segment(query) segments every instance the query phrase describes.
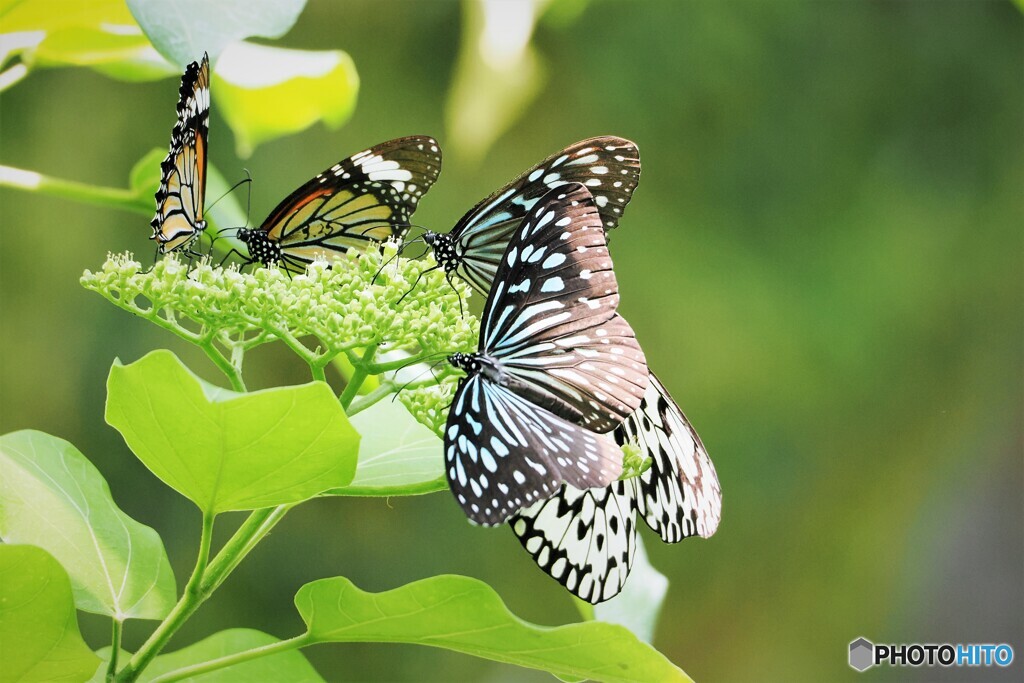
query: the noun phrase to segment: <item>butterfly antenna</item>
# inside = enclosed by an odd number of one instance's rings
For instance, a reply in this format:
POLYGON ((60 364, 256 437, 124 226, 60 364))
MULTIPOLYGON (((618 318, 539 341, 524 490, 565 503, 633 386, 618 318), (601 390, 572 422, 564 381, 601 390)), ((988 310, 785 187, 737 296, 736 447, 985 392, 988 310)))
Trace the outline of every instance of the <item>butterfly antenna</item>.
MULTIPOLYGON (((246 174, 246 178, 237 182, 229 189, 208 206, 205 211, 208 211, 214 207, 217 203, 225 197, 233 192, 239 187, 244 184, 251 185, 252 181, 251 175, 247 169, 243 169, 246 174)), ((251 190, 249 194, 251 197, 251 190)))
POLYGON ((446 359, 442 358, 431 365, 426 369, 422 371, 400 387, 395 393, 392 399, 392 402, 397 399, 399 394, 416 381, 426 372, 430 372, 435 381, 439 383, 440 381, 433 371, 437 366, 446 361, 446 359))

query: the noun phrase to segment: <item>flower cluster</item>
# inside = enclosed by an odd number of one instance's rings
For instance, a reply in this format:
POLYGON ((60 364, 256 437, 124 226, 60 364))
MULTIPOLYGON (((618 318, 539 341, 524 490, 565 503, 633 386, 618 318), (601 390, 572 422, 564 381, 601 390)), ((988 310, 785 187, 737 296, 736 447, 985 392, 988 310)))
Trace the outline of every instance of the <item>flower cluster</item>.
MULTIPOLYGON (((146 272, 129 254, 111 255, 98 272, 85 271, 80 281, 85 288, 97 292, 121 308, 149 320, 212 353, 216 346, 224 350, 219 359, 241 368, 240 354, 260 344, 281 340, 314 369, 314 377, 323 378, 323 367, 342 353, 362 374, 379 375, 386 386, 399 389, 392 373, 406 363, 441 359, 448 353, 475 349, 479 322, 464 309, 472 290, 460 280, 449 282, 430 259, 416 260, 399 258, 395 244, 387 244, 382 253, 346 253, 333 262, 315 261, 304 274, 292 275, 273 268, 256 268, 247 273, 234 266, 218 267, 204 261, 191 266, 170 255, 146 272)), ((403 400, 418 419, 436 430, 444 420, 454 387, 446 363, 439 373, 427 373, 425 380, 413 385, 403 400)))

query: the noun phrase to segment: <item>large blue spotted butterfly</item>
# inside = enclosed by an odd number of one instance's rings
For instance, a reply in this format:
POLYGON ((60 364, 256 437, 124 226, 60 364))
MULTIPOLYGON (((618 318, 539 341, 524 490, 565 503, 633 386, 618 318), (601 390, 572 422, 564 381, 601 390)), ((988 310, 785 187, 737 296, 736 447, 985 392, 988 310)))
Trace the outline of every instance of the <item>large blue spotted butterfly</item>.
POLYGON ((543 160, 480 202, 462 217, 448 234, 425 233, 423 239, 432 248, 435 261, 448 274, 458 275, 479 292, 487 294, 512 235, 529 211, 552 189, 574 182, 583 184, 591 194, 602 225, 608 230, 616 227, 638 183, 640 171, 639 151, 632 141, 613 136, 600 136, 577 142, 543 160))
POLYGON ((467 516, 486 526, 501 523, 520 510, 553 495, 563 483, 579 488, 610 485, 622 472, 622 452, 613 440, 602 433, 611 431, 639 407, 648 382, 647 364, 629 325, 616 313, 619 297, 600 214, 588 189, 574 182, 547 192, 534 205, 509 240, 507 251, 498 266, 483 313, 478 353, 452 355, 449 362, 468 373, 459 385, 450 410, 445 433, 446 474, 451 488, 467 516))

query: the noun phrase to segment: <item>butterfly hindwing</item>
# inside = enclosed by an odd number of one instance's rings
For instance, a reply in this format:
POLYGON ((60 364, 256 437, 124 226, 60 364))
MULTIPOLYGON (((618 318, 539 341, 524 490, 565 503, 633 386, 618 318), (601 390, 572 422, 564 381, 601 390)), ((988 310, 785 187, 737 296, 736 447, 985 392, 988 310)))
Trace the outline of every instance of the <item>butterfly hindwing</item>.
POLYGON ((589 191, 577 183, 555 189, 530 212, 513 238, 498 270, 481 325, 482 350, 500 357, 505 371, 522 382, 533 401, 596 432, 608 432, 638 408, 648 379, 645 358, 628 323, 616 313, 619 295, 600 217, 589 191), (557 408, 566 403, 579 413, 564 414, 557 408))
POLYGON ((257 231, 239 231, 239 236, 248 244, 251 257, 266 264, 277 262, 294 271, 301 271, 319 255, 355 249, 365 251, 373 244, 404 236, 421 197, 438 180, 441 164, 441 153, 436 141, 428 136, 410 136, 389 141, 358 153, 328 168, 294 191, 273 210, 257 231))
POLYGON ((157 209, 151 224, 154 232, 150 237, 158 242, 160 253, 167 253, 187 245, 207 226, 203 217, 205 196, 210 96, 209 91, 209 69, 208 56, 204 55, 201 63, 191 62, 181 80, 176 124, 172 130, 169 153, 161 164, 161 183, 155 195, 157 209))
POLYGON ((636 480, 616 481, 609 487, 582 490, 566 485, 552 498, 537 503, 510 520, 512 530, 540 568, 557 580, 571 592, 587 602, 597 603, 615 596, 625 583, 632 565, 636 547, 635 523, 636 509, 634 504, 636 480))
POLYGON ((640 167, 639 152, 634 142, 614 136, 600 136, 578 142, 550 156, 480 202, 459 221, 449 234, 453 247, 457 273, 482 294, 488 292, 512 234, 536 203, 552 189, 574 182, 582 184, 592 193, 602 226, 607 230, 616 227, 639 181, 640 167))
POLYGON ((591 433, 547 411, 538 408, 512 391, 479 375, 462 379, 451 407, 445 433, 446 472, 450 487, 467 515, 477 523, 488 525, 501 523, 517 510, 551 496, 564 481, 582 488, 610 483, 621 473, 621 451, 611 438, 591 433))
POLYGON ((627 441, 635 441, 645 455, 651 458, 652 466, 638 478, 641 482, 638 508, 647 523, 667 543, 674 543, 691 536, 709 537, 715 533, 721 518, 721 490, 716 471, 697 433, 663 385, 653 374, 640 411, 623 423, 619 431, 627 441))
POLYGON ((721 519, 721 491, 715 470, 695 431, 659 380, 652 374, 640 408, 614 432, 617 443, 635 443, 652 462, 649 469, 637 477, 615 482, 607 488, 580 490, 567 485, 551 498, 535 504, 512 518, 509 525, 540 568, 582 599, 594 604, 618 595, 626 580, 635 550, 635 519, 638 512, 666 543, 676 543, 689 536, 711 537, 721 519))

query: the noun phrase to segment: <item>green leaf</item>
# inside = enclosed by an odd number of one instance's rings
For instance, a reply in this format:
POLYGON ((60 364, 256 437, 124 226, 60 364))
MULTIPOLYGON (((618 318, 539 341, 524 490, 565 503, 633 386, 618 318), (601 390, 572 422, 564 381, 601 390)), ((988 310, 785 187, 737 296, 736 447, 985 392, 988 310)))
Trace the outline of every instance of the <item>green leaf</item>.
POLYGON ((77 607, 83 610, 108 615, 118 620, 130 618, 159 619, 166 615, 176 600, 175 581, 162 541, 156 531, 132 519, 117 507, 101 474, 71 443, 41 432, 25 430, 0 437, 0 535, 6 543, 26 543, 41 547, 57 558, 70 576, 77 607))
POLYGON ((248 157, 256 146, 280 136, 301 131, 321 120, 331 129, 338 128, 349 119, 354 111, 359 87, 359 78, 351 57, 343 51, 308 51, 277 48, 245 43, 236 43, 225 49, 216 67, 212 88, 218 103, 218 108, 235 133, 238 155, 248 157))
POLYGON ((420 424, 398 401, 382 400, 350 418, 353 425, 362 436, 359 461, 355 477, 348 487, 330 491, 330 495, 367 496, 393 496, 421 494, 447 489, 443 466, 444 461, 441 441, 431 430, 420 424))
POLYGON ((657 651, 620 626, 596 621, 555 627, 536 626, 514 616, 486 583, 466 577, 448 575, 429 578, 381 593, 366 593, 342 577, 320 580, 301 587, 294 601, 308 628, 310 642, 398 642, 433 646, 566 676, 591 678, 600 681, 689 681, 688 676, 657 651))
MULTIPOLYGON (((145 669, 137 680, 144 683, 157 677, 179 669, 255 648, 270 645, 279 642, 277 638, 257 630, 236 628, 219 632, 180 650, 159 656, 145 669)), ((290 683, 319 683, 324 680, 301 653, 295 649, 269 655, 204 674, 180 679, 184 682, 211 683, 237 683, 241 681, 286 681, 290 683)), ((107 647, 96 652, 105 662, 109 661, 111 648, 107 647)), ((98 683, 102 683, 104 671, 100 668, 93 679, 98 683)), ((125 662, 130 655, 124 652, 120 659, 125 662)))
POLYGON ((122 436, 141 461, 168 485, 197 504, 205 512, 214 514, 230 510, 248 510, 302 501, 324 491, 350 484, 355 471, 359 440, 328 384, 321 382, 240 394, 201 382, 170 352, 160 349, 125 367, 116 361, 108 378, 107 420, 122 436))
POLYGON ((61 565, 45 551, 33 546, 0 546, 0 642, 3 655, 0 665, 0 683, 40 681, 86 681, 97 667, 99 660, 88 648, 79 633, 70 583, 61 565))
POLYGON ((132 82, 157 80, 176 75, 180 72, 161 56, 137 27, 130 31, 118 26, 115 33, 108 25, 97 27, 71 27, 49 32, 31 53, 32 66, 45 67, 82 66, 89 67, 113 78, 132 82))
POLYGON ((44 31, 48 32, 73 27, 97 27, 104 25, 134 26, 135 22, 122 0, 47 0, 43 2, 36 0, 16 0, 5 3, 6 7, 0 10, 2 16, 4 33, 31 31, 44 31))
POLYGON ((480 160, 493 143, 519 119, 538 95, 546 79, 546 69, 541 58, 530 43, 539 5, 536 1, 525 0, 520 2, 463 2, 463 27, 460 51, 445 107, 445 118, 450 146, 457 152, 471 159, 480 160))
POLYGON ((620 593, 613 598, 593 607, 593 618, 606 622, 620 624, 628 628, 642 640, 648 643, 652 642, 657 621, 668 587, 668 579, 650 564, 641 538, 638 533, 636 537, 636 550, 630 574, 620 593))
POLYGON ((151 199, 159 186, 161 178, 161 172, 160 165, 167 154, 166 148, 153 148, 133 166, 129 174, 129 188, 140 199, 147 198, 151 199))
POLYGON ((216 60, 227 45, 251 36, 278 38, 284 35, 294 24, 305 5, 305 0, 220 0, 214 3, 207 0, 127 0, 128 8, 159 52, 176 65, 182 66, 201 57, 204 51, 209 53, 211 60, 216 60))

